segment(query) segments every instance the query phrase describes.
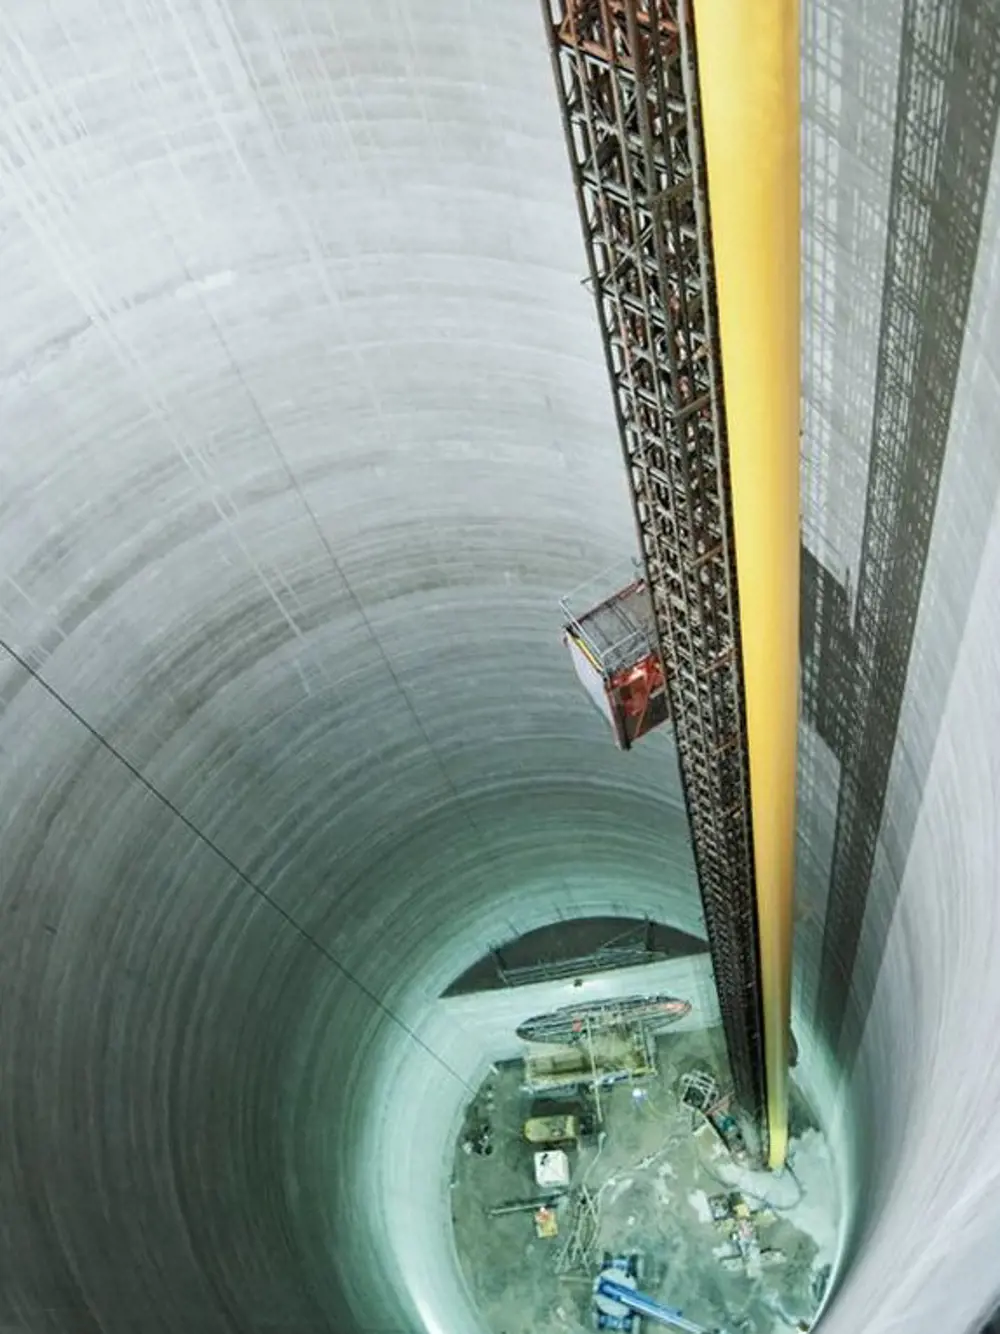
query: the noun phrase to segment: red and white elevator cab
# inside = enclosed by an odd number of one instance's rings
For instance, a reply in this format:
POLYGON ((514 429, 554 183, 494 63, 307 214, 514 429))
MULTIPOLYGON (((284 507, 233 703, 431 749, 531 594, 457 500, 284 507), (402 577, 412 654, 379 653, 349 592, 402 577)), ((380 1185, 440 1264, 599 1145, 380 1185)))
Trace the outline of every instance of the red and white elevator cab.
POLYGON ((659 654, 649 589, 640 568, 633 562, 628 570, 606 571, 573 591, 560 601, 564 624, 564 637, 576 674, 594 703, 610 724, 618 747, 625 749, 669 718, 669 704, 663 667, 659 654))

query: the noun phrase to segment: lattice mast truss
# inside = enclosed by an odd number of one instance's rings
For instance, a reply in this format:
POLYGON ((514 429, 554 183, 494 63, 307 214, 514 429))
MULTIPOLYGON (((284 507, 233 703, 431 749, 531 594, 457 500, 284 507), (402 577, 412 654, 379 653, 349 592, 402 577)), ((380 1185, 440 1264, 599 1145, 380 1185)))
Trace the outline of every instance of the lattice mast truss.
POLYGON ((736 1095, 760 1154, 766 1157, 766 1077, 748 759, 722 380, 715 332, 711 237, 701 140, 694 31, 686 5, 653 0, 543 0, 555 76, 617 421, 670 697, 679 763, 720 1007, 736 1095))

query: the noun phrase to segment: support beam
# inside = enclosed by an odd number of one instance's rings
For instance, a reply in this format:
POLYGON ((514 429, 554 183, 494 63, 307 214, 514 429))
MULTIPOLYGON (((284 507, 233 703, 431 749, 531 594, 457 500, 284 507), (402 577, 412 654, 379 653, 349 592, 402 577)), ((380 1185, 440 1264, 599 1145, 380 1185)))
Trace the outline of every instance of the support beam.
POLYGON ((794 869, 799 583, 799 53, 797 0, 758 0, 754 5, 723 0, 694 0, 703 131, 707 160, 728 436, 744 675, 762 977, 770 1163, 778 1167, 784 1160, 787 1142, 787 1082, 794 869))

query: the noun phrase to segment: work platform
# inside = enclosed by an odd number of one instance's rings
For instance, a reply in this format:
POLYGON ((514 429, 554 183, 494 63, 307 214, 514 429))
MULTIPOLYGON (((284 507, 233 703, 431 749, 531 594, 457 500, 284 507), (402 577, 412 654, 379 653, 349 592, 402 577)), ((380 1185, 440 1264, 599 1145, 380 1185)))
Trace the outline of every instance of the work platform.
POLYGON ((655 617, 646 580, 634 564, 625 570, 606 571, 574 590, 560 602, 564 623, 564 637, 577 675, 593 702, 609 723, 618 746, 627 751, 635 741, 667 720, 670 714, 666 682, 657 644, 655 617))

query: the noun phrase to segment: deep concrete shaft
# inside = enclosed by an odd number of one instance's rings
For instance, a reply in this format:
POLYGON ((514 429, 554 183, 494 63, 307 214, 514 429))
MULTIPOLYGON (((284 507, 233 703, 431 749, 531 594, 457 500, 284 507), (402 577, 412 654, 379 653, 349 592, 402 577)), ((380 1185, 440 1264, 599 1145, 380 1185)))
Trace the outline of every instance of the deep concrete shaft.
MULTIPOLYGON (((575 687, 558 641, 555 598, 633 544, 539 14, 534 4, 225 0, 14 3, 0 18, 0 632, 16 656, 0 654, 0 1114, 4 1211, 0 1319, 12 1332, 444 1330, 475 1329, 447 1233, 446 1171, 455 1117, 487 1054, 480 1034, 441 1011, 437 993, 492 942, 571 913, 648 913, 697 933, 697 899, 669 741, 657 736, 622 756, 575 687)), ((839 1131, 856 1204, 853 1259, 827 1318, 830 1331, 962 1331, 996 1296, 1000 988, 995 981, 1000 543, 995 408, 1000 358, 999 208, 989 98, 968 73, 997 32, 993 5, 952 0, 967 35, 950 49, 944 128, 959 147, 935 158, 923 268, 968 290, 965 341, 943 337, 954 307, 928 296, 920 307, 921 382, 953 383, 944 458, 872 874, 837 910, 845 938, 823 938, 841 761, 808 722, 802 729, 798 1020, 803 1069, 821 1089, 825 1066, 810 1032, 823 956, 851 959, 839 1045, 849 1076, 827 1114, 856 1105, 860 1132, 839 1131), (949 268, 947 238, 981 206, 983 239, 949 268)), ((910 47, 897 4, 805 1, 805 540, 835 586, 858 587, 873 426, 878 417, 887 218, 908 177, 893 139, 899 59, 910 47)), ((805 667, 820 694, 838 680, 818 628, 805 667)))

